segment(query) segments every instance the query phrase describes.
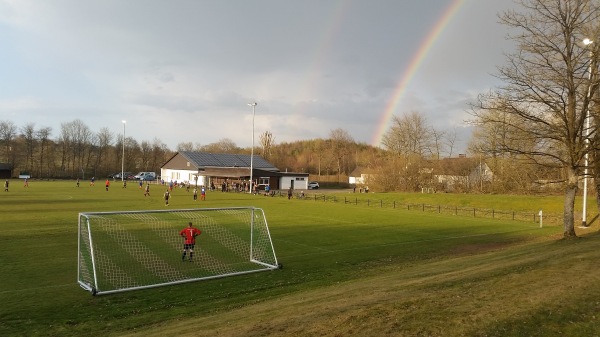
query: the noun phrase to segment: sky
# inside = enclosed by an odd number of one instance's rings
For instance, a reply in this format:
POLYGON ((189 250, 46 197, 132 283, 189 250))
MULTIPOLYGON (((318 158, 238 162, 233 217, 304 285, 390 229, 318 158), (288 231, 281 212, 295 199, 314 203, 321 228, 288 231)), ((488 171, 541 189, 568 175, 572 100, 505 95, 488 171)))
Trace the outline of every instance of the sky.
POLYGON ((33 122, 36 128, 52 127, 52 138, 58 138, 62 124, 79 119, 95 133, 105 126, 118 138, 124 133, 140 142, 160 140, 173 150, 182 142, 205 145, 227 138, 240 147, 250 148, 253 137, 256 146, 260 135, 269 130, 276 143, 328 137, 333 129, 344 129, 355 141, 380 146, 381 135, 389 128, 391 117, 417 112, 436 130, 457 134, 455 153, 464 152, 470 137, 468 102, 500 84, 494 75, 514 45, 506 39, 507 29, 498 23, 498 14, 515 6, 512 0, 191 0, 45 0, 0 0, 0 121, 11 121, 19 128, 33 122))

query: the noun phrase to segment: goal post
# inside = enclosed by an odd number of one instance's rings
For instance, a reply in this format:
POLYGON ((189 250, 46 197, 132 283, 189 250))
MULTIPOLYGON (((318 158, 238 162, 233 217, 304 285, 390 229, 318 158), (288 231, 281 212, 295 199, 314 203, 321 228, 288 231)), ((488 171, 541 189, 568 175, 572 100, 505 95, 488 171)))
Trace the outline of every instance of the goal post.
POLYGON ((277 269, 279 268, 265 214, 262 209, 251 207, 233 207, 229 208, 212 208, 108 212, 95 212, 79 213, 78 230, 78 282, 81 287, 95 295, 106 294, 169 285, 277 269), (201 232, 195 243, 193 259, 183 259, 184 241, 179 232, 187 227, 189 222, 201 232))

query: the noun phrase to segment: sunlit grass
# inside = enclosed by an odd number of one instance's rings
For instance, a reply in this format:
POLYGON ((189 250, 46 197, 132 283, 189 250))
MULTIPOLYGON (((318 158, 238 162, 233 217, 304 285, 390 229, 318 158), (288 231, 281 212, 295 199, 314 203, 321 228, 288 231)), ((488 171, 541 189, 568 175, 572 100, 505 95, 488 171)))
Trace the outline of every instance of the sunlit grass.
MULTIPOLYGON (((142 190, 132 184, 125 189, 115 182, 107 192, 103 185, 75 187, 75 182, 32 182, 27 190, 14 182, 10 192, 0 195, 0 304, 0 335, 74 335, 118 335, 143 329, 142 335, 214 335, 217 329, 222 336, 303 335, 385 335, 476 336, 591 335, 599 330, 595 316, 587 314, 600 300, 596 285, 600 277, 595 264, 599 257, 596 235, 573 241, 557 241, 562 231, 560 226, 539 227, 534 223, 455 216, 387 208, 363 207, 338 202, 274 198, 237 193, 209 192, 206 201, 193 201, 192 194, 184 189, 174 190, 169 208, 252 206, 264 208, 278 259, 285 267, 281 270, 104 296, 93 297, 77 285, 77 221, 79 212, 157 209, 165 209, 162 186, 152 185, 150 197, 144 197, 142 190)), ((357 197, 383 197, 411 202, 463 203, 475 207, 515 207, 523 204, 518 196, 478 196, 470 203, 460 195, 444 195, 439 199, 434 195, 380 194, 357 195, 357 197)), ((561 200, 549 202, 553 197, 539 197, 540 203, 561 205, 561 200)))

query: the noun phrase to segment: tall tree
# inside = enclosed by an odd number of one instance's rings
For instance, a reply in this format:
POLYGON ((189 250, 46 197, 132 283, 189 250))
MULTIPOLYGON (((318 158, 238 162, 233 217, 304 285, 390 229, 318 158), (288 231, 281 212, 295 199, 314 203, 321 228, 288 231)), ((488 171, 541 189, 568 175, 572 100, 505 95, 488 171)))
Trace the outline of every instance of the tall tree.
POLYGON ((452 157, 453 153, 457 140, 458 137, 456 128, 455 128, 450 131, 445 133, 444 142, 448 152, 448 157, 452 157))
POLYGON ((2 121, 0 124, 0 141, 4 145, 5 151, 6 159, 8 163, 14 163, 14 159, 15 153, 11 149, 16 136, 17 136, 17 126, 13 122, 9 121, 2 121))
POLYGON ((152 145, 152 158, 149 166, 158 171, 165 162, 167 160, 167 156, 170 156, 171 154, 166 144, 162 143, 158 138, 154 138, 152 145))
POLYGON ((420 157, 424 156, 426 153, 431 152, 433 137, 430 131, 431 127, 427 123, 426 117, 419 113, 414 111, 410 113, 402 115, 401 117, 393 116, 392 125, 382 137, 382 145, 391 152, 401 156, 407 157, 413 155, 420 157))
POLYGON ((106 127, 102 127, 99 132, 97 132, 95 137, 97 141, 96 153, 94 166, 102 169, 106 172, 114 167, 110 166, 109 157, 109 149, 113 140, 114 134, 106 127))
POLYGON ((259 138, 260 143, 262 148, 262 156, 267 160, 271 159, 270 158, 272 149, 275 143, 274 144, 274 139, 275 139, 272 133, 268 131, 266 131, 260 135, 259 138))
POLYGON ((51 134, 52 128, 48 127, 43 127, 37 130, 36 136, 40 145, 39 160, 39 177, 42 178, 43 176, 44 157, 45 151, 46 150, 48 146, 49 140, 51 134))
POLYGON ((354 140, 346 130, 339 128, 331 131, 330 133, 331 149, 333 157, 336 159, 337 168, 338 182, 340 182, 340 177, 341 173, 344 169, 345 165, 345 160, 350 153, 351 155, 351 147, 354 143, 354 140))
POLYGON ((480 124, 498 124, 519 132, 509 132, 499 146, 502 151, 522 155, 538 163, 559 167, 566 172, 566 185, 563 217, 564 237, 575 237, 574 222, 574 204, 579 180, 584 168, 583 159, 591 147, 586 146, 586 130, 595 133, 595 129, 585 130, 586 113, 590 104, 597 94, 598 82, 588 78, 588 68, 597 69, 598 42, 586 47, 581 41, 593 33, 598 37, 599 4, 597 0, 521 0, 522 11, 507 11, 500 16, 500 21, 511 29, 511 37, 516 43, 517 51, 507 55, 507 65, 499 68, 499 78, 505 83, 493 92, 481 95, 471 112, 480 124), (536 144, 523 148, 520 143, 536 144), (489 113, 494 110, 500 113, 489 113))
POLYGON ((151 161, 152 157, 152 144, 148 141, 142 141, 141 145, 140 146, 140 151, 141 169, 145 171, 150 170, 154 171, 154 168, 150 166, 151 161))
POLYGON ((25 143, 26 155, 26 159, 25 161, 26 165, 26 169, 31 175, 33 169, 34 163, 33 164, 34 151, 36 143, 36 139, 35 134, 36 134, 35 127, 35 123, 28 123, 21 128, 21 134, 23 138, 25 143))
POLYGON ((382 140, 382 144, 389 152, 392 157, 388 159, 393 163, 382 166, 381 170, 392 170, 387 173, 397 177, 380 183, 387 190, 399 189, 407 191, 412 191, 417 190, 421 184, 430 185, 419 178, 419 173, 426 157, 438 152, 435 148, 436 137, 441 139, 441 135, 434 135, 431 131, 433 128, 429 126, 425 117, 415 111, 401 116, 394 116, 390 127, 383 136, 382 140), (390 183, 399 183, 399 186, 391 186, 390 183))
POLYGON ((80 119, 76 119, 68 125, 71 132, 71 136, 73 141, 71 150, 73 154, 74 162, 75 166, 74 167, 79 172, 83 172, 87 171, 90 161, 89 151, 90 151, 94 136, 89 127, 80 119))

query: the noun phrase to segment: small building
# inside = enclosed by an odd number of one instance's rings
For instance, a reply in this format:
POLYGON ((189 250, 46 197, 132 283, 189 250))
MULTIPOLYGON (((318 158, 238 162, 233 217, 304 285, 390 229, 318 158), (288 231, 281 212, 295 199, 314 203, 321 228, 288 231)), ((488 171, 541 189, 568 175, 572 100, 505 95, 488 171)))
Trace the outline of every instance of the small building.
POLYGON ((308 189, 308 173, 282 172, 259 155, 235 154, 220 154, 201 152, 183 151, 177 153, 166 162, 161 168, 161 180, 167 182, 188 183, 194 185, 212 187, 216 189, 225 189, 248 190, 250 180, 250 168, 252 165, 252 178, 258 189, 264 189, 268 184, 271 190, 291 189, 308 189))
POLYGON ((368 184, 369 180, 369 178, 373 177, 375 174, 375 170, 361 167, 356 167, 349 175, 348 180, 349 184, 354 185, 364 185, 368 184))
POLYGON ((13 168, 12 164, 8 163, 0 163, 0 179, 10 179, 12 176, 12 172, 13 168))
POLYGON ((494 180, 494 175, 491 169, 485 162, 475 158, 467 158, 463 156, 458 158, 447 158, 440 161, 440 167, 434 171, 434 179, 437 186, 436 190, 453 191, 462 190, 472 188, 485 184, 489 184, 494 180))

